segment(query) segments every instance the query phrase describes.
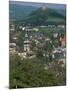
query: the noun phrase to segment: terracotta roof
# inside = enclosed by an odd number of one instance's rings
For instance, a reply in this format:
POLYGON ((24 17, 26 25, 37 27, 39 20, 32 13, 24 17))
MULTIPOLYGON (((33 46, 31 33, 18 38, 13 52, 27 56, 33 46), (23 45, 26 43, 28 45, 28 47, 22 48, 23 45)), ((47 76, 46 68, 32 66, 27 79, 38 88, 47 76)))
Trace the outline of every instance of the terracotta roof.
POLYGON ((64 64, 64 62, 62 61, 60 61, 59 64, 64 64))
POLYGON ((62 37, 60 37, 60 41, 63 42, 63 41, 66 42, 66 38, 65 35, 62 39, 62 37))

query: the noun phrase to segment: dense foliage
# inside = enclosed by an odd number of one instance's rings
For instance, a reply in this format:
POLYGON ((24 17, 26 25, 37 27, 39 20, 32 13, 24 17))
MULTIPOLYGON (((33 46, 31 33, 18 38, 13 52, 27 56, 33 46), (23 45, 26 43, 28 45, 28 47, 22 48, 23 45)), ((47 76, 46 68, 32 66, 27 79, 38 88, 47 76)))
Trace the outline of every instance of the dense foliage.
POLYGON ((57 79, 53 71, 48 69, 49 70, 45 70, 43 65, 39 62, 38 63, 38 59, 37 58, 30 60, 29 59, 25 60, 21 60, 19 56, 18 55, 14 55, 10 57, 10 64, 11 62, 10 69, 10 88, 22 88, 37 87, 48 86, 52 86, 64 84, 64 80, 61 80, 64 78, 60 78, 58 77, 57 79))

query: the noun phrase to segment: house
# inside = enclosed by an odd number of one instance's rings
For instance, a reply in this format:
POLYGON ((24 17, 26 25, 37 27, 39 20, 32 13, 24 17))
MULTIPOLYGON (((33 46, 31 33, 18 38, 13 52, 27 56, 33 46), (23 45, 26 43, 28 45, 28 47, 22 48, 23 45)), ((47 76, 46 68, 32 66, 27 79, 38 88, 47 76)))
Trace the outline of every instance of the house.
POLYGON ((67 49, 63 48, 57 47, 59 48, 55 48, 52 52, 52 58, 61 59, 62 58, 66 58, 66 50, 67 49))
POLYGON ((13 31, 15 30, 15 28, 14 24, 11 24, 10 26, 10 30, 13 31))
POLYGON ((65 25, 58 25, 58 28, 65 28, 65 25))
POLYGON ((58 36, 58 33, 54 33, 53 36, 55 38, 59 37, 58 36))
POLYGON ((49 37, 45 37, 45 41, 50 41, 50 38, 49 37))
POLYGON ((31 51, 27 52, 23 51, 25 52, 19 53, 18 54, 21 58, 21 60, 29 58, 28 59, 36 58, 35 57, 35 56, 33 52, 31 51))
POLYGON ((17 40, 17 37, 13 37, 13 40, 17 40))
POLYGON ((64 36, 65 37, 60 37, 59 42, 60 40, 60 44, 63 48, 66 44, 66 37, 64 36))
POLYGON ((24 53, 18 53, 18 55, 22 58, 20 59, 26 58, 26 52, 22 52, 24 53))
POLYGON ((10 47, 16 47, 16 43, 10 43, 10 45, 9 43, 10 47))
POLYGON ((19 26, 19 29, 22 29, 22 26, 19 26))
POLYGON ((16 53, 16 43, 10 43, 9 46, 10 47, 9 50, 10 54, 12 54, 16 53))
POLYGON ((38 49, 44 49, 45 45, 44 43, 38 43, 37 46, 38 49))
POLYGON ((37 28, 33 28, 34 31, 39 31, 39 29, 37 28))
POLYGON ((25 27, 22 27, 22 31, 25 31, 25 27))
POLYGON ((58 64, 62 67, 66 66, 65 65, 65 59, 63 58, 58 60, 58 64))

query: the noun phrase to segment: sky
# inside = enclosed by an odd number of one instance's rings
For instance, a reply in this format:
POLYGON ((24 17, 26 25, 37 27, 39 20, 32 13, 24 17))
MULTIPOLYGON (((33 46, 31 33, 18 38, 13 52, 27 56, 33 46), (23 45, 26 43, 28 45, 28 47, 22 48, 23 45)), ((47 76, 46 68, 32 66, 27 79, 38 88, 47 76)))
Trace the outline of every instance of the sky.
POLYGON ((36 2, 32 3, 34 2, 29 2, 17 1, 10 1, 9 4, 16 4, 28 6, 41 7, 43 6, 51 8, 55 8, 59 9, 59 8, 61 9, 65 9, 66 5, 64 4, 55 4, 43 3, 34 3, 36 2))

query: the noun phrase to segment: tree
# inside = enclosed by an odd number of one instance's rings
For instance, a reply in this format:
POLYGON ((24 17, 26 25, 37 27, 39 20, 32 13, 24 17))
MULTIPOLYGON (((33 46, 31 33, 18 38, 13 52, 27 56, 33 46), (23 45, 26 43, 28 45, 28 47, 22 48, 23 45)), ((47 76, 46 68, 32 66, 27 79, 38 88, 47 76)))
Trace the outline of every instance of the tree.
POLYGON ((37 58, 31 59, 27 59, 22 61, 18 55, 13 55, 13 59, 11 56, 10 59, 11 57, 10 62, 11 60, 10 67, 10 88, 23 88, 38 87, 49 86, 64 85, 65 80, 64 77, 66 76, 64 76, 61 78, 62 77, 56 78, 55 72, 54 71, 50 69, 46 70, 45 71, 44 67, 43 63, 42 65, 40 61, 39 63, 37 58))
POLYGON ((35 41, 32 41, 31 44, 31 48, 32 52, 33 50, 36 46, 36 45, 35 41))

